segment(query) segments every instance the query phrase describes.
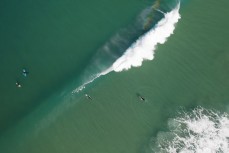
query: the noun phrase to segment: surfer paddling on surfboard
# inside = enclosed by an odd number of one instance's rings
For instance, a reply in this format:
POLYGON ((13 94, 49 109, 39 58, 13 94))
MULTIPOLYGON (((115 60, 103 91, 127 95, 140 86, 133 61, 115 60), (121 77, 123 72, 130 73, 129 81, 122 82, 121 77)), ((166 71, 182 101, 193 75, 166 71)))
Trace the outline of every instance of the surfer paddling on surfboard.
POLYGON ((85 97, 90 100, 92 100, 91 96, 90 96, 87 94, 85 94, 85 97))

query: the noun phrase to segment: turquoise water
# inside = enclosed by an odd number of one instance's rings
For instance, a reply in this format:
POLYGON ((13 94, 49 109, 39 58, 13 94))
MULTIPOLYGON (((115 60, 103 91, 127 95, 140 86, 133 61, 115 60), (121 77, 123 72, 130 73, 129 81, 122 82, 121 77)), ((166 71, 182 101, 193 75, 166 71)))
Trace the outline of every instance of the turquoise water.
POLYGON ((128 1, 122 1, 122 6, 118 1, 110 3, 102 0, 97 2, 91 2, 90 6, 88 2, 76 1, 37 1, 31 2, 5 1, 1 1, 1 46, 1 69, 2 74, 1 85, 1 101, 2 105, 1 110, 0 121, 2 122, 1 131, 11 125, 16 121, 30 112, 46 98, 55 91, 64 87, 66 83, 71 81, 76 78, 87 65, 91 58, 102 44, 120 29, 133 21, 136 16, 142 9, 146 7, 148 3, 135 2, 130 6, 128 1), (21 71, 25 66, 30 72, 28 79, 22 77, 21 71), (23 87, 20 91, 15 87, 16 80, 20 81, 23 87), (118 15, 115 8, 120 10, 118 15))
MULTIPOLYGON (((104 45, 109 44, 122 29, 133 31, 129 36, 133 40, 149 30, 133 30, 135 23, 140 28, 142 24, 137 20, 142 11, 150 7, 154 3, 145 1, 123 2, 110 2, 102 1, 90 3, 86 2, 48 2, 26 3, 18 5, 12 2, 2 2, 5 9, 2 9, 1 18, 6 20, 1 25, 1 33, 6 32, 1 38, 1 68, 2 72, 1 85, 2 94, 1 99, 1 131, 0 148, 1 152, 63 152, 124 153, 153 152, 152 147, 159 133, 163 131, 168 131, 167 125, 169 118, 174 118, 182 106, 187 112, 198 106, 223 112, 228 112, 228 94, 229 82, 228 61, 227 42, 228 32, 227 28, 229 23, 222 14, 227 14, 227 1, 218 2, 211 0, 207 2, 194 0, 182 2, 180 11, 181 17, 174 32, 165 43, 157 46, 154 59, 150 61, 144 61, 142 66, 118 73, 113 71, 100 77, 90 84, 81 92, 72 94, 73 90, 90 77, 94 73, 109 67, 110 61, 106 53, 106 60, 100 68, 93 62, 100 57, 104 45), (30 71, 28 78, 22 78, 20 69, 27 67, 30 71), (24 86, 20 89, 16 88, 14 84, 17 78, 24 86), (137 96, 137 92, 146 98, 145 102, 140 101, 137 96), (84 93, 88 94, 94 99, 91 101, 85 98, 84 93), (13 25, 18 25, 13 32, 13 25), (16 13, 9 13, 13 9, 16 13), (28 27, 32 28, 30 32, 28 27)), ((123 48, 111 50, 115 52, 114 61, 123 53, 122 49, 129 47, 127 44, 131 45, 131 41, 127 41, 123 48)), ((167 12, 173 8, 175 4, 169 4, 165 1, 161 1, 162 5, 160 9, 167 12)), ((164 17, 159 12, 157 21, 164 17)), ((101 58, 98 66, 101 66, 101 58)))

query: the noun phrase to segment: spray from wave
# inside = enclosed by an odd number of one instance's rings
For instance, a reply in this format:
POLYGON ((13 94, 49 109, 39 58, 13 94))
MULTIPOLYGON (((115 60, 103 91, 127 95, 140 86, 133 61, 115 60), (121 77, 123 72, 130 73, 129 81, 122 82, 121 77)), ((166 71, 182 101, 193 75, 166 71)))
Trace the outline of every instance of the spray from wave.
POLYGON ((228 114, 224 113, 224 114, 214 111, 205 109, 199 106, 190 113, 183 112, 180 117, 175 118, 170 120, 168 124, 170 132, 163 132, 159 133, 157 137, 156 142, 152 148, 152 152, 167 153, 225 153, 229 153, 229 118, 228 114))
POLYGON ((128 48, 124 55, 119 58, 112 66, 113 70, 117 72, 130 69, 132 67, 137 67, 141 66, 143 61, 146 60, 153 60, 154 56, 154 52, 158 44, 164 44, 169 36, 172 34, 175 28, 175 24, 177 23, 180 18, 179 10, 180 6, 180 4, 178 4, 176 8, 170 12, 165 14, 165 17, 161 20, 160 20, 156 26, 143 36, 136 41, 130 48, 128 48))
POLYGON ((132 67, 137 67, 141 66, 143 61, 146 60, 153 60, 154 56, 154 52, 158 44, 164 44, 168 38, 168 37, 172 35, 175 29, 175 25, 179 20, 181 18, 179 12, 180 7, 180 3, 178 3, 176 7, 171 11, 167 13, 164 13, 164 18, 163 18, 150 30, 145 34, 142 36, 127 49, 122 56, 115 60, 115 62, 108 68, 99 73, 96 73, 96 74, 92 76, 79 87, 74 90, 73 93, 78 92, 84 88, 88 84, 94 81, 94 80, 102 75, 105 75, 113 71, 117 72, 121 72, 121 71, 130 69, 132 67))

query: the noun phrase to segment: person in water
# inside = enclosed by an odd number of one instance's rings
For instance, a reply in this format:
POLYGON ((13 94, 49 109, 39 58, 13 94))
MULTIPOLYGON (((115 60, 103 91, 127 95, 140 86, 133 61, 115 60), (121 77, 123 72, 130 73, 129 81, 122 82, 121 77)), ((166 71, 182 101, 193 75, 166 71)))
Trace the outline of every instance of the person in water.
POLYGON ((137 92, 137 96, 141 101, 145 101, 145 98, 138 93, 137 92))
POLYGON ((85 97, 90 100, 92 100, 91 96, 90 96, 87 94, 85 94, 85 97))
POLYGON ((16 85, 19 89, 21 86, 21 85, 17 80, 16 85))
POLYGON ((28 73, 28 71, 24 68, 22 71, 23 76, 27 77, 28 73))

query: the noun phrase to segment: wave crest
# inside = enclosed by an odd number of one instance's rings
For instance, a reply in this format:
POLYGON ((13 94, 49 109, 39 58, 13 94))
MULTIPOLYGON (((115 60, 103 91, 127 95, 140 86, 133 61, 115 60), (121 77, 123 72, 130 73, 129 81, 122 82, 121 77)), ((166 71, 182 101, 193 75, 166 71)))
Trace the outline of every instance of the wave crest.
MULTIPOLYGON (((95 73, 80 86, 71 92, 73 93, 78 92, 85 88, 85 86, 91 83, 96 79, 103 75, 105 75, 113 71, 117 72, 121 72, 121 71, 130 69, 132 67, 137 67, 141 66, 143 61, 146 60, 153 60, 154 56, 154 52, 158 44, 164 44, 169 36, 172 34, 175 28, 175 25, 181 17, 180 16, 179 12, 180 6, 180 1, 177 6, 171 11, 167 13, 164 13, 164 18, 159 21, 151 30, 142 36, 125 51, 123 55, 116 60, 115 58, 114 63, 109 67, 104 70, 105 69, 99 71, 99 73, 95 73)), ((124 42, 127 40, 119 38, 119 35, 117 35, 117 38, 111 40, 114 40, 105 45, 103 49, 111 56, 115 57, 116 58, 117 55, 110 52, 112 47, 113 48, 118 48, 117 44, 123 45, 124 46, 129 43, 124 42), (116 42, 119 40, 121 42, 116 42)), ((99 65, 101 64, 96 64, 102 62, 97 60, 93 60, 94 62, 90 68, 91 69, 99 69, 94 67, 94 65, 99 65)), ((145 22, 142 17, 146 15, 148 13, 144 11, 142 15, 141 13, 140 21, 145 22)), ((99 54, 97 55, 100 55, 100 51, 99 54)))
POLYGON ((130 69, 132 67, 137 67, 141 66, 143 61, 146 60, 153 60, 154 56, 154 52, 158 44, 164 44, 169 36, 172 34, 175 28, 175 25, 178 21, 181 18, 179 13, 180 3, 179 3, 176 8, 171 11, 172 12, 165 13, 165 17, 158 22, 151 30, 141 37, 132 45, 128 48, 124 54, 113 63, 112 67, 114 71, 119 72, 121 71, 130 69))

